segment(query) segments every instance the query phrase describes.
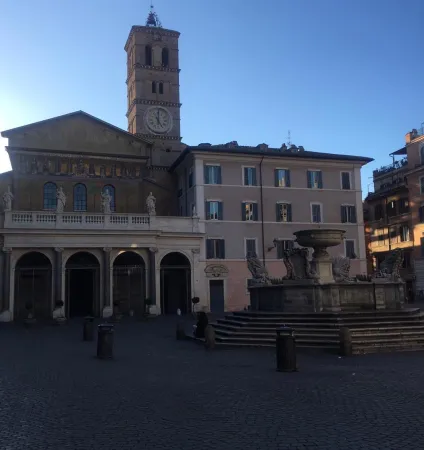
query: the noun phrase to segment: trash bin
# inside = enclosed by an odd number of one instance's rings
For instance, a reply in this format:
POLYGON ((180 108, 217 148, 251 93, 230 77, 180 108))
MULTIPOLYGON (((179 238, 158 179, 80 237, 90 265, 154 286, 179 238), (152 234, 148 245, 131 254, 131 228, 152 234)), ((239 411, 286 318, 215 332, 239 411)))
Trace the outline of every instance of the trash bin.
POLYGON ((293 372, 297 370, 296 357, 296 348, 295 343, 294 330, 289 327, 284 326, 277 329, 276 344, 277 371, 282 372, 293 372))
POLYGON ((97 353, 97 357, 101 359, 113 359, 113 349, 114 327, 112 324, 99 324, 98 327, 97 353))
POLYGON ((93 341, 94 335, 94 317, 88 316, 84 318, 83 327, 83 341, 93 341))

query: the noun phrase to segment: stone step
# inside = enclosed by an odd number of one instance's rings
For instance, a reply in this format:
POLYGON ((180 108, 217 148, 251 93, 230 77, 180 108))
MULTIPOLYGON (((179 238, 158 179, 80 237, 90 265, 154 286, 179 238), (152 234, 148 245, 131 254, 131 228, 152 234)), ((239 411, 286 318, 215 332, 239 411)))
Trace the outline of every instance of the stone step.
MULTIPOLYGON (((224 324, 212 324, 217 332, 226 332, 239 334, 240 333, 250 333, 254 334, 261 333, 265 333, 269 334, 276 335, 276 330, 272 328, 260 327, 250 327, 248 326, 244 327, 240 327, 232 326, 224 324)), ((321 328, 305 327, 301 328, 296 326, 294 329, 296 333, 310 332, 321 333, 332 333, 339 334, 339 327, 325 327, 321 328)))
MULTIPOLYGON (((269 337, 250 337, 220 336, 216 335, 216 340, 222 342, 260 342, 264 343, 264 342, 275 345, 275 338, 269 337)), ((300 337, 296 339, 296 345, 302 346, 303 344, 307 344, 312 346, 317 345, 327 346, 328 345, 333 347, 339 345, 339 338, 315 338, 311 339, 300 337)))
MULTIPOLYGON (((276 333, 262 332, 250 333, 249 331, 243 332, 244 331, 233 333, 235 332, 220 330, 216 330, 216 336, 221 336, 239 338, 255 338, 261 337, 271 339, 276 339, 276 333)), ((316 338, 319 339, 339 339, 339 332, 333 333, 315 333, 311 331, 307 330, 303 332, 299 332, 296 330, 295 336, 296 340, 303 339, 310 339, 312 340, 316 338)))

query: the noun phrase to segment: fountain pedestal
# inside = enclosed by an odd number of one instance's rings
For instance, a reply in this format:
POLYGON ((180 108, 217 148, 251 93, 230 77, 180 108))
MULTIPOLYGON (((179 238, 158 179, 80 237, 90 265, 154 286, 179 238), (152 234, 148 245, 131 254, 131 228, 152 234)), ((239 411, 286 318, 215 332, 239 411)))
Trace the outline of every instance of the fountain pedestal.
POLYGON ((315 246, 314 249, 313 258, 311 262, 311 266, 317 277, 317 282, 320 284, 334 283, 335 282, 333 274, 332 264, 332 260, 325 247, 319 247, 315 246))

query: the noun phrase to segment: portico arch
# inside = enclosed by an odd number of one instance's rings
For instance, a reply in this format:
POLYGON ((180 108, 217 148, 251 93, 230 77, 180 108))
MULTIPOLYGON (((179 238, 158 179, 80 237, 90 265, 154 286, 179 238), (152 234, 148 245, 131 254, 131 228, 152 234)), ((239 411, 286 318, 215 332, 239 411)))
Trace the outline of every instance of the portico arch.
POLYGON ((15 266, 14 310, 14 314, 15 320, 22 320, 26 318, 30 310, 36 319, 50 319, 52 314, 52 265, 50 259, 43 253, 36 251, 31 251, 21 256, 15 266))
POLYGON ((146 288, 145 263, 141 255, 132 251, 126 251, 119 254, 113 261, 113 302, 119 303, 119 309, 122 314, 139 314, 144 312, 145 296, 146 288))
POLYGON ((176 314, 180 308, 182 315, 191 311, 191 265, 189 259, 183 254, 179 252, 171 252, 164 256, 160 263, 161 301, 161 309, 164 314, 176 314))

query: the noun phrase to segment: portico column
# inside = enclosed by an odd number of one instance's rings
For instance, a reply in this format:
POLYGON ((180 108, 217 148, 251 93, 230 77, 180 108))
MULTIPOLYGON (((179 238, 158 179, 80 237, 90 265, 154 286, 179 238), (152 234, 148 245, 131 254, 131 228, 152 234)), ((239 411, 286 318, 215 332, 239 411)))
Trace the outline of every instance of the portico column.
POLYGON ((63 262, 62 258, 64 249, 56 247, 55 249, 55 261, 54 284, 54 307, 56 306, 56 302, 65 300, 62 297, 62 276, 63 262))
POLYGON ((112 304, 113 300, 111 297, 111 282, 110 277, 111 279, 110 272, 111 268, 110 267, 110 257, 112 248, 106 247, 103 250, 103 291, 104 295, 103 302, 103 306, 102 317, 108 317, 112 315, 113 309, 112 304))
POLYGON ((10 287, 11 265, 11 260, 12 248, 2 247, 3 257, 3 275, 2 284, 3 304, 2 311, 0 315, 0 321, 11 321, 10 302, 10 287))
POLYGON ((159 250, 155 247, 150 247, 149 250, 149 293, 148 295, 151 300, 152 306, 153 304, 157 310, 156 291, 156 254, 159 250))

